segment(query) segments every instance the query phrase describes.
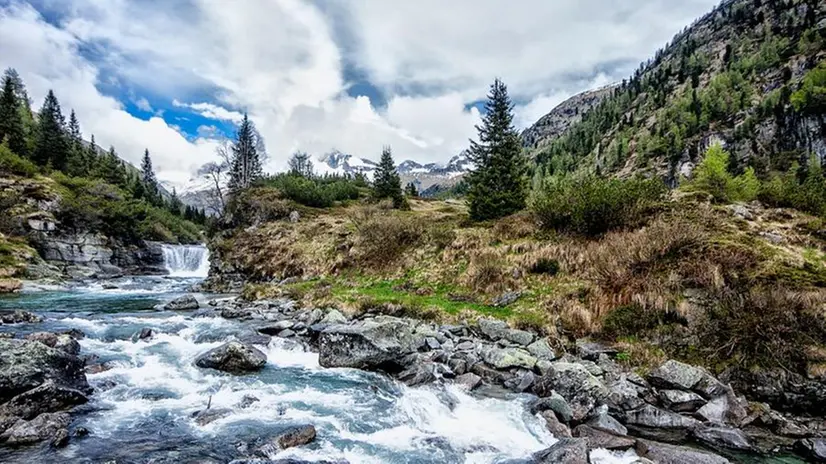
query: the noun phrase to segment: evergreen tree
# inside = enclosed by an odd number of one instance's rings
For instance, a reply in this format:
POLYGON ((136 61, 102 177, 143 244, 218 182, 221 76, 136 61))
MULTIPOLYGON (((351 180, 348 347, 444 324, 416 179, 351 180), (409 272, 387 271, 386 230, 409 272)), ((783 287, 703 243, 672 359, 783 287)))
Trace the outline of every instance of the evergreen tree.
POLYGON ((159 188, 156 175, 155 175, 149 151, 146 148, 141 165, 141 176, 140 180, 142 181, 145 192, 147 198, 151 200, 155 199, 159 194, 159 188))
POLYGON ((376 199, 383 199, 388 198, 392 199, 395 208, 400 208, 404 206, 404 197, 402 191, 400 178, 395 166, 392 156, 391 148, 388 146, 383 148, 381 159, 379 164, 375 171, 374 178, 373 194, 376 199))
POLYGON ((180 216, 183 212, 183 203, 178 196, 175 188, 174 187, 169 200, 169 210, 174 214, 180 216))
POLYGON ((513 108, 504 83, 497 78, 491 87, 481 126, 477 126, 480 142, 472 141, 468 154, 470 160, 475 164, 475 169, 466 176, 469 186, 467 195, 471 219, 482 220, 504 217, 525 208, 527 189, 526 166, 518 133, 513 125, 513 108))
POLYGON ((80 130, 78 121, 74 110, 72 110, 70 116, 68 128, 68 133, 70 149, 70 156, 67 167, 70 174, 76 176, 85 176, 88 172, 87 170, 90 163, 87 160, 87 154, 82 143, 82 136, 80 130))
POLYGON ((246 112, 244 118, 237 132, 236 139, 231 147, 232 155, 230 170, 230 178, 228 187, 231 194, 234 195, 240 191, 247 188, 256 180, 262 176, 263 172, 257 148, 263 145, 263 141, 257 133, 246 112))
POLYGON ((291 174, 301 176, 307 178, 312 178, 314 175, 312 162, 309 155, 304 152, 299 151, 294 153, 288 161, 289 171, 291 174))
POLYGON ((419 194, 415 185, 413 182, 410 182, 406 185, 405 190, 405 194, 410 197, 414 197, 412 198, 418 197, 419 194))
POLYGON ((128 180, 126 170, 120 159, 117 155, 114 147, 110 147, 109 152, 98 161, 98 177, 99 177, 108 183, 123 188, 127 188, 128 180))
POLYGON ((72 150, 79 150, 82 142, 82 138, 80 130, 79 125, 74 109, 72 109, 70 115, 69 123, 68 127, 69 135, 69 141, 70 141, 72 150))
POLYGON ((55 169, 65 171, 70 153, 70 146, 66 134, 66 123, 61 111, 59 103, 53 92, 50 89, 38 116, 38 136, 33 157, 35 162, 44 166, 49 164, 55 169))
POLYGON ((22 156, 28 156, 28 147, 25 136, 25 131, 21 108, 21 103, 16 93, 15 85, 11 77, 5 76, 3 79, 3 89, 0 95, 0 144, 5 140, 12 152, 22 156))

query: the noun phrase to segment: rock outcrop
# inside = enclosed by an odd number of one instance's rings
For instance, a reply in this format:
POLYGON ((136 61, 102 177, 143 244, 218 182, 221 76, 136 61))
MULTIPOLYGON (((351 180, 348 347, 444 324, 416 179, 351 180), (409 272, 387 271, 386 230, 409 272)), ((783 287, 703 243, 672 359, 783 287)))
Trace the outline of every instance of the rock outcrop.
POLYGON ((242 374, 257 371, 261 369, 265 366, 267 359, 264 353, 254 347, 237 342, 230 342, 213 349, 197 357, 195 363, 198 367, 214 369, 235 374, 242 374))

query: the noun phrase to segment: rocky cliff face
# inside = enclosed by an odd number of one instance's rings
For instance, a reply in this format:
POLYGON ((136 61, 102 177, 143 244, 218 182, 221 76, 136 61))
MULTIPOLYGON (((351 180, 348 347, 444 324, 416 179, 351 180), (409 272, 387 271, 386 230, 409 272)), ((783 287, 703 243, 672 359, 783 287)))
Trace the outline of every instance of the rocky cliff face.
POLYGON ((611 85, 602 88, 586 91, 572 97, 560 104, 547 114, 541 118, 529 128, 522 132, 521 136, 524 147, 534 149, 548 144, 563 134, 571 125, 580 121, 585 113, 598 104, 615 89, 617 85, 611 85))
MULTIPOLYGON (((795 97, 826 58, 826 3, 810 0, 783 2, 728 0, 675 36, 673 40, 614 90, 596 95, 587 92, 560 106, 523 134, 525 145, 540 163, 552 171, 580 169, 629 176, 638 173, 654 174, 676 183, 680 176, 689 175, 711 141, 721 141, 736 159, 736 170, 751 165, 759 175, 787 169, 795 161, 804 163, 811 154, 826 159, 826 112, 823 105, 816 102, 803 109, 795 97)), ((812 95, 822 92, 823 83, 810 85, 812 95)))
MULTIPOLYGON (((126 244, 93 231, 73 232, 64 229, 55 217, 60 204, 59 191, 49 179, 28 179, 0 177, 0 196, 3 202, 3 230, 17 237, 26 237, 15 241, 4 238, 3 254, 10 254, 9 265, 2 273, 4 278, 55 279, 70 278, 106 278, 129 274, 162 274, 166 272, 160 244, 152 242, 126 244)), ((15 290, 19 285, 3 285, 15 290)))

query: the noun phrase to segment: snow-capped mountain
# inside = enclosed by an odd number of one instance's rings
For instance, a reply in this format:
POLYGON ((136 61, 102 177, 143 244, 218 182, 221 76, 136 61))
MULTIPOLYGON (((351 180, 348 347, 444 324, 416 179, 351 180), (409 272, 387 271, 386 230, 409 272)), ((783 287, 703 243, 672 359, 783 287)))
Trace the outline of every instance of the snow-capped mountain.
MULTIPOLYGON (((429 178, 429 185, 436 184, 435 180, 442 179, 451 179, 460 177, 471 169, 472 165, 465 152, 451 158, 446 164, 436 163, 421 164, 412 160, 403 161, 396 167, 403 180, 413 178, 429 178)), ((322 174, 328 173, 343 174, 364 174, 371 178, 373 173, 379 164, 369 159, 358 157, 338 151, 333 151, 314 160, 314 166, 317 173, 322 174)))

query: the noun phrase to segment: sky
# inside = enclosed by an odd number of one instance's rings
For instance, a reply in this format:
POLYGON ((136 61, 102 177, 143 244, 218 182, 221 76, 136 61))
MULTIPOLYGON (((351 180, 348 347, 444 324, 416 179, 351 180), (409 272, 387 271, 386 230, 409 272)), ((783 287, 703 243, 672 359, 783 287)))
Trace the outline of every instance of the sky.
POLYGON ((115 147, 121 157, 137 165, 145 148, 150 150, 160 180, 184 186, 200 166, 215 159, 215 148, 226 136, 232 136, 238 121, 246 111, 264 137, 270 157, 265 170, 283 170, 291 153, 299 149, 318 157, 333 149, 377 160, 384 145, 391 145, 396 161, 441 162, 462 151, 474 135, 487 89, 497 76, 507 84, 515 106, 515 125, 524 129, 568 97, 585 90, 622 80, 683 28, 715 6, 718 0, 522 0, 508 2, 501 0, 0 0, 0 68, 15 67, 23 78, 36 110, 50 88, 54 90, 66 114, 74 108, 86 139, 93 133, 99 145, 115 147))

